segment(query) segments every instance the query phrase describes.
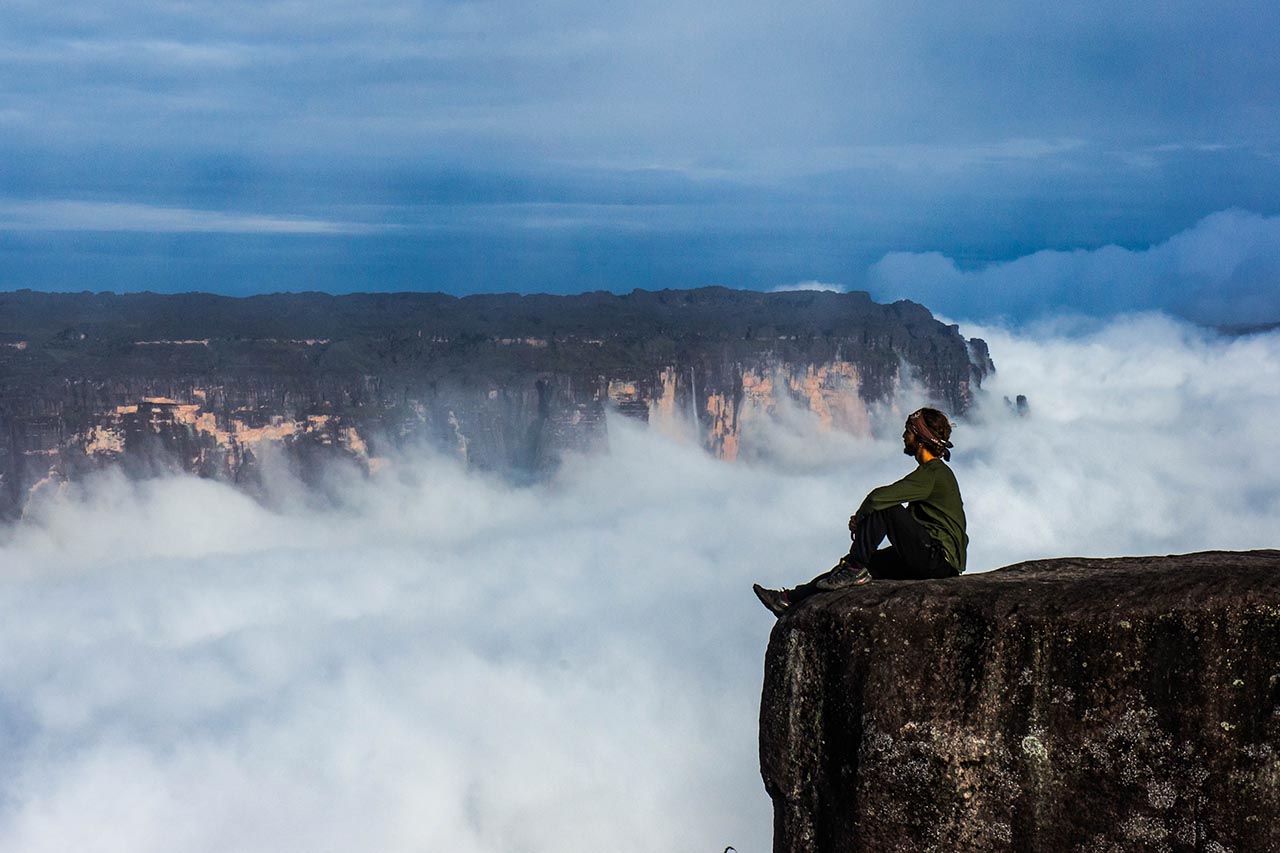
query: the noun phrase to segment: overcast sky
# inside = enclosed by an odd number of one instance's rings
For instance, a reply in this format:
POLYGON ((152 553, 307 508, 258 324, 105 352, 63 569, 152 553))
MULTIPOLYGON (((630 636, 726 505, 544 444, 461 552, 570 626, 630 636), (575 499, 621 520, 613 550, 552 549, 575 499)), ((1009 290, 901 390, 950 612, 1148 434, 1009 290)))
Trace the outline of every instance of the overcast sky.
MULTIPOLYGON (((1270 2, 1084 2, 1068 4, 916 4, 875 0, 820 3, 396 2, 135 2, 51 4, 13 0, 0 33, 0 288, 249 292, 284 289, 568 292, 717 284, 765 289, 811 279, 923 300, 941 286, 936 276, 899 288, 872 273, 886 255, 934 253, 964 273, 1048 250, 1149 250, 1223 211, 1269 221, 1280 212, 1280 8, 1270 2)), ((1032 315, 1048 304, 1107 314, 1113 307, 1061 288, 1042 299, 997 301, 952 316, 1032 315)), ((1196 312, 1145 289, 1137 307, 1196 312)), ((1273 224, 1264 247, 1249 244, 1266 258, 1276 255, 1273 224)))

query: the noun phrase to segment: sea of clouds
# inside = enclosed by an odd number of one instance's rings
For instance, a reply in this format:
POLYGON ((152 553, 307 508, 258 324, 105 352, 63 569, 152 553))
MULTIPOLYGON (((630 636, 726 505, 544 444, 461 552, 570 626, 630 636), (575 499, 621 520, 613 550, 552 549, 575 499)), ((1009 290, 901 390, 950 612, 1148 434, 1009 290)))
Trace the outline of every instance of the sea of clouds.
MULTIPOLYGON (((221 484, 184 477, 132 483, 110 474, 35 506, 27 520, 0 533, 0 751, 0 850, 43 851, 545 851, 770 849, 771 812, 758 775, 756 736, 762 662, 773 618, 752 596, 750 584, 794 584, 828 567, 847 547, 846 519, 868 489, 906 474, 913 462, 900 453, 901 417, 924 400, 905 399, 877 415, 875 438, 822 433, 806 412, 788 411, 758 442, 768 457, 730 465, 627 420, 611 419, 609 455, 573 459, 551 483, 518 489, 428 454, 404 458, 372 480, 333 473, 341 505, 320 507, 300 495, 265 507, 221 484)), ((1275 547, 1280 488, 1275 432, 1280 419, 1280 332, 1228 339, 1157 314, 1102 321, 962 329, 987 339, 998 365, 971 417, 957 424, 953 463, 966 497, 973 572, 1033 558, 1275 547), (1018 418, 1002 398, 1028 394, 1031 415, 1018 418)))

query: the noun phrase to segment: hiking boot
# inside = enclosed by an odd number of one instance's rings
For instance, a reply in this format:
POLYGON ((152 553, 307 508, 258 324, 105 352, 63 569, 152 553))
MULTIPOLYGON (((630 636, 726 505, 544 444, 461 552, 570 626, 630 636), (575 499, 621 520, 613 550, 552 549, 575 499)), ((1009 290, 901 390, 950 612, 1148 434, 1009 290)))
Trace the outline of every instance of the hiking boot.
POLYGON ((841 564, 814 582, 814 586, 820 591, 831 591, 865 583, 871 580, 871 575, 865 567, 850 566, 841 564))
POLYGON ((753 584, 753 590, 761 602, 776 616, 781 616, 791 605, 784 591, 765 588, 757 584, 753 584))

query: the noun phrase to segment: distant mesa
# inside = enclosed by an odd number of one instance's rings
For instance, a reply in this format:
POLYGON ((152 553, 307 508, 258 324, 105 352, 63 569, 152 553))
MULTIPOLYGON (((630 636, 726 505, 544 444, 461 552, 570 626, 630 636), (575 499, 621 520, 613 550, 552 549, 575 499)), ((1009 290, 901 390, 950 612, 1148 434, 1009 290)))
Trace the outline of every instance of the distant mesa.
POLYGON ((1027 417, 1030 413, 1030 405, 1027 396, 1019 393, 1015 398, 1011 399, 1007 396, 1003 397, 1004 403, 1008 410, 1020 417, 1027 417))
POLYGON ((875 406, 892 406, 905 383, 960 416, 994 366, 985 341, 966 339, 915 303, 876 304, 867 294, 807 291, 772 293, 705 288, 624 294, 451 296, 442 294, 282 294, 241 298, 208 295, 0 293, 0 517, 20 514, 34 485, 66 481, 107 465, 119 465, 137 477, 178 470, 233 482, 251 492, 263 488, 263 454, 282 454, 303 479, 316 478, 327 460, 342 460, 371 472, 399 447, 427 444, 459 457, 472 467, 526 477, 553 471, 564 452, 590 452, 607 444, 607 410, 641 420, 653 428, 700 442, 711 453, 728 460, 761 452, 752 437, 785 405, 809 412, 821 427, 867 435, 875 406))

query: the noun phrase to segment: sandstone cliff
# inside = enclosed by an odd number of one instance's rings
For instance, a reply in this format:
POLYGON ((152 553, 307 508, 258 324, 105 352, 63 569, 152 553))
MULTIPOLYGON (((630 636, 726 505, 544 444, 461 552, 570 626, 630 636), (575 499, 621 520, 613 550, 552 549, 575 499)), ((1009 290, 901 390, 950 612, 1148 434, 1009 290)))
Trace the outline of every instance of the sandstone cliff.
POLYGON ((725 459, 749 450, 751 427, 787 404, 811 412, 829 428, 866 432, 869 406, 890 401, 907 378, 956 415, 965 412, 977 383, 994 368, 984 343, 963 337, 915 303, 876 304, 864 293, 759 293, 706 287, 699 290, 553 296, 486 295, 458 298, 442 294, 286 294, 240 299, 208 295, 0 293, 0 517, 19 513, 32 488, 119 463, 137 474, 177 469, 254 487, 262 475, 264 454, 280 455, 305 480, 323 459, 343 459, 370 470, 399 445, 427 444, 456 455, 475 467, 524 475, 550 470, 563 450, 588 450, 606 442, 605 411, 610 408, 664 430, 682 432, 725 459))
POLYGON ((1115 851, 1205 851, 1280 851, 1280 550, 1119 559, 1068 559, 1033 562, 951 580, 917 583, 883 581, 811 599, 777 622, 768 647, 761 712, 760 750, 763 779, 774 804, 774 851, 1115 851))

